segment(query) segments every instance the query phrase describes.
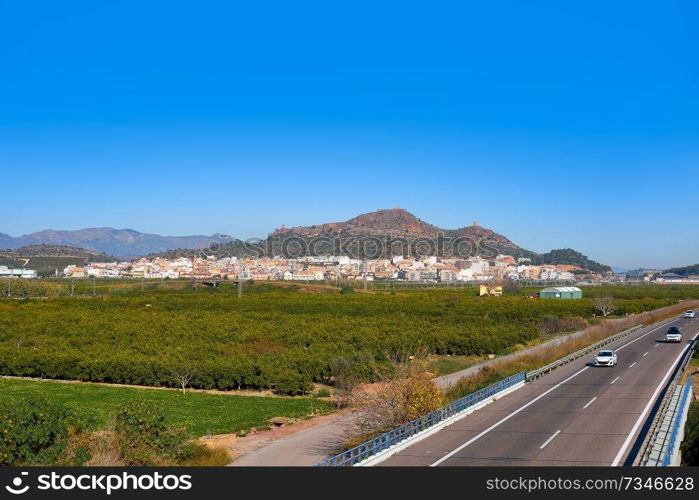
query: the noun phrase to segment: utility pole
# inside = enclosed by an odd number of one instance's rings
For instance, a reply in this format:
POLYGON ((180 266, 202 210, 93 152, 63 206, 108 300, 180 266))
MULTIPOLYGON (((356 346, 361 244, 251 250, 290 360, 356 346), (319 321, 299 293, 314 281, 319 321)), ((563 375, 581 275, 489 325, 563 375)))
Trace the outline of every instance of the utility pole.
POLYGON ((96 277, 97 276, 93 275, 93 296, 97 295, 96 294, 96 277))
POLYGON ((238 299, 242 298, 243 294, 243 278, 244 268, 241 260, 240 267, 238 274, 238 289, 237 293, 238 299))
POLYGON ((366 256, 364 259, 363 268, 364 266, 363 287, 364 291, 367 291, 367 271, 366 256))

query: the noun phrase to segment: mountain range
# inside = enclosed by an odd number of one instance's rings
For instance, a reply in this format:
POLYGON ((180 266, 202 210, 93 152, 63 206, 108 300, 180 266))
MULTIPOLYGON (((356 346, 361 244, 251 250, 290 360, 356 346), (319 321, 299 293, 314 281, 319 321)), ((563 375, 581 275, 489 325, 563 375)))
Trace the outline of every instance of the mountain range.
POLYGON ((475 223, 456 229, 443 229, 424 221, 402 208, 380 209, 345 221, 287 228, 283 226, 275 230, 264 240, 252 243, 222 235, 164 236, 139 232, 131 229, 93 228, 70 231, 47 230, 14 238, 0 232, 0 248, 15 248, 35 244, 63 245, 83 248, 120 257, 133 257, 145 255, 160 255, 170 257, 193 255, 204 248, 206 253, 217 253, 223 255, 293 255, 294 251, 304 246, 304 252, 317 255, 340 254, 356 256, 384 256, 413 254, 449 256, 470 256, 479 255, 489 257, 501 254, 530 259, 533 264, 569 264, 600 273, 612 271, 609 267, 594 261, 572 249, 559 249, 541 254, 520 247, 504 236, 475 223), (377 246, 382 246, 382 255, 376 255, 377 246))
MULTIPOLYGON (((559 249, 541 254, 520 247, 504 236, 475 223, 456 229, 443 229, 423 221, 402 208, 379 210, 358 216, 343 222, 335 222, 309 226, 281 227, 272 232, 266 239, 255 243, 245 242, 236 239, 217 247, 212 253, 237 256, 250 255, 350 255, 356 257, 385 257, 395 255, 436 255, 449 257, 481 255, 487 257, 494 257, 498 254, 511 255, 516 258, 529 258, 533 264, 568 264, 599 273, 611 272, 610 267, 594 261, 572 249, 559 249)), ((158 254, 165 257, 191 256, 197 253, 191 250, 174 250, 158 254)))
POLYGON ((74 247, 86 249, 121 257, 132 257, 181 248, 203 249, 208 247, 213 241, 230 241, 231 237, 219 235, 207 236, 202 235, 184 236, 162 236, 155 234, 143 233, 130 229, 116 229, 108 227, 101 227, 76 230, 46 230, 15 237, 0 232, 0 249, 13 249, 33 245, 43 244, 74 247))

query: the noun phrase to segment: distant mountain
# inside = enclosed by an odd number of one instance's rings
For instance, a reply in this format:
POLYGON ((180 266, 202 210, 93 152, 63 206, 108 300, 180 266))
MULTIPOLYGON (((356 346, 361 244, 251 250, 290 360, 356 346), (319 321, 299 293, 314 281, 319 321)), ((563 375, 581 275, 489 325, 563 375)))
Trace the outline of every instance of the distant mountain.
POLYGON ((541 254, 520 247, 504 236, 475 223, 456 229, 443 229, 422 220, 402 208, 392 208, 360 215, 346 221, 288 228, 283 226, 272 233, 265 239, 254 243, 246 242, 223 235, 204 236, 200 235, 176 237, 142 233, 129 229, 95 228, 72 231, 59 231, 47 230, 15 238, 0 233, 0 247, 13 248, 35 244, 64 245, 102 252, 119 257, 162 256, 170 258, 205 254, 222 256, 265 255, 269 256, 284 255, 292 257, 296 255, 348 255, 358 257, 387 257, 397 255, 437 255, 445 257, 466 257, 479 255, 491 259, 500 254, 510 255, 516 258, 529 258, 532 264, 562 264, 573 265, 597 273, 611 272, 611 268, 599 263, 572 249, 557 249, 541 254))
MULTIPOLYGON (((267 239, 254 244, 235 240, 221 246, 217 254, 234 256, 253 255, 349 255, 357 257, 386 257, 396 255, 437 255, 447 257, 466 257, 479 255, 488 258, 493 258, 500 254, 512 255, 517 258, 529 258, 532 264, 563 264, 574 265, 593 272, 602 273, 612 272, 610 267, 599 263, 572 249, 558 249, 542 254, 527 250, 517 245, 504 236, 475 224, 457 229, 443 229, 423 221, 402 208, 380 210, 355 217, 346 221, 288 228, 283 226, 271 233, 267 239)), ((192 251, 178 250, 160 254, 168 257, 192 255, 192 251)))
POLYGON ((699 275, 699 264, 695 264, 690 266, 671 268, 664 271, 666 273, 671 273, 676 274, 681 276, 694 275, 699 275))
POLYGON ((629 272, 631 270, 630 269, 619 266, 611 266, 612 271, 617 274, 625 274, 629 272))
POLYGON ((519 247, 503 236, 476 224, 456 229, 443 229, 423 221, 402 208, 379 210, 358 216, 347 221, 289 228, 282 227, 274 231, 266 243, 273 253, 281 253, 285 246, 291 248, 295 241, 315 241, 313 248, 316 254, 334 254, 339 249, 354 255, 363 254, 363 250, 374 245, 372 241, 385 241, 388 235, 392 241, 391 248, 385 248, 387 254, 396 255, 419 253, 431 253, 445 256, 454 255, 455 251, 460 255, 467 251, 476 254, 494 257, 498 254, 506 254, 518 257, 527 257, 533 260, 537 259, 537 254, 519 247), (448 240, 439 248, 427 249, 431 242, 438 246, 440 237, 448 240), (322 238, 327 238, 333 242, 323 243, 322 238))
POLYGON ((599 263, 590 259, 579 252, 569 248, 564 249, 557 249, 541 255, 541 263, 546 264, 564 264, 577 266, 601 274, 611 271, 611 267, 599 263))
POLYGON ((0 248, 13 249, 30 245, 42 244, 61 245, 86 249, 121 257, 136 256, 180 248, 189 248, 200 249, 207 248, 212 242, 231 241, 230 237, 220 235, 206 236, 202 235, 186 236, 162 236, 154 234, 143 233, 130 229, 115 229, 106 227, 66 231, 46 230, 25 235, 14 238, 6 234, 0 233, 0 248))

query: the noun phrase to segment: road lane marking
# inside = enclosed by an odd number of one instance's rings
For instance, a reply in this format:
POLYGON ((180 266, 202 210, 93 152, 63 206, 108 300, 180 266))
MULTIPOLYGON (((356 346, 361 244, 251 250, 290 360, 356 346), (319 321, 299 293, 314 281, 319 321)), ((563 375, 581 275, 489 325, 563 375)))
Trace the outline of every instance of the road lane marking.
MULTIPOLYGON (((580 370, 519 408, 464 443, 430 465, 431 468, 439 465, 482 437, 534 403, 570 380, 590 368, 588 365, 580 370)), ((617 351, 643 338, 668 324, 673 323, 677 319, 673 319, 665 322, 623 345, 616 349, 617 351)))
POLYGON ((430 465, 431 468, 437 466, 453 456, 474 442, 517 414, 562 385, 571 379, 590 368, 589 366, 585 366, 585 367, 535 398, 508 415, 458 447, 430 465))
POLYGON ((656 343, 654 346, 654 348, 658 348, 656 347, 660 346, 660 343, 656 343))
POLYGON ((560 429, 559 429, 540 446, 540 449, 542 449, 546 447, 561 431, 560 429))
POLYGON ((617 376, 610 384, 610 385, 615 383, 616 381, 620 379, 620 376, 617 376))
MULTIPOLYGON (((655 390, 642 412, 638 418, 619 451, 610 465, 613 466, 617 466, 623 457, 634 435, 644 420, 646 414, 654 403, 658 395, 668 378, 674 370, 677 364, 691 346, 691 342, 678 356, 672 364, 660 383, 655 390)), ((694 340, 699 334, 699 332, 691 339, 694 340)))
POLYGON ((647 353, 644 353, 642 357, 644 357, 648 355, 649 353, 650 352, 645 352, 647 353))
POLYGON ((583 409, 585 409, 591 405, 597 398, 597 396, 596 396, 592 398, 587 404, 583 406, 583 409))
POLYGON ((637 362, 632 363, 629 367, 630 368, 632 368, 635 364, 636 366, 637 362))

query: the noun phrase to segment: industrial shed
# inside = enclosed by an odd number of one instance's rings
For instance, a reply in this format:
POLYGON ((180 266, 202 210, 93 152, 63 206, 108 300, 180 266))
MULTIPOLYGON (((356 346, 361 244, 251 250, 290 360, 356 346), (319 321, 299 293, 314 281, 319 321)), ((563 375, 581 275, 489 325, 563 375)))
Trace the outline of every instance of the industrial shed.
POLYGON ((539 293, 539 298, 551 298, 574 299, 582 299, 582 289, 575 287, 552 287, 543 289, 539 293))

